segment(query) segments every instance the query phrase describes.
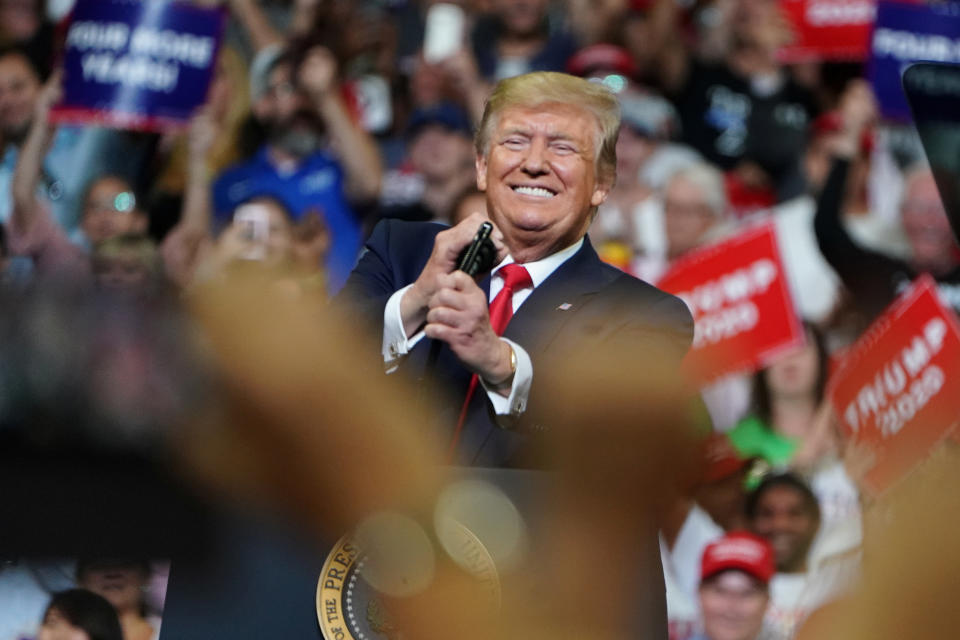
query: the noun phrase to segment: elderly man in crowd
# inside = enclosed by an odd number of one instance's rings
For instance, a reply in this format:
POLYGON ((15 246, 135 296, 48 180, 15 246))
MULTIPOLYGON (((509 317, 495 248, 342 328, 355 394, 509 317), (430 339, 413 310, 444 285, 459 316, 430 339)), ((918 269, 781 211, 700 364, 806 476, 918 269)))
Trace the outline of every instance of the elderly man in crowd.
POLYGON ((746 532, 735 532, 727 535, 708 546, 703 553, 699 597, 703 620, 703 632, 692 640, 774 640, 782 637, 764 626, 764 615, 770 600, 769 583, 775 571, 773 550, 768 542, 762 538, 746 532))
POLYGON ((720 231, 726 219, 727 207, 727 198, 722 174, 714 167, 704 162, 698 162, 682 168, 673 173, 667 181, 662 193, 663 207, 664 253, 644 256, 635 261, 634 270, 638 277, 655 282, 663 276, 674 261, 707 241, 720 231))

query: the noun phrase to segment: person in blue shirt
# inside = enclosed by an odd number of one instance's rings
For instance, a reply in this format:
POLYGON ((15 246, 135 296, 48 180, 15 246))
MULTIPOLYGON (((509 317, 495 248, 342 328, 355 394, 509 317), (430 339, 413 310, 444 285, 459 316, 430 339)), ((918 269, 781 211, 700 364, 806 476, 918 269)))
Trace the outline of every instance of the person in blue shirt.
POLYGON ((330 233, 331 245, 326 260, 329 293, 334 293, 341 287, 354 264, 362 243, 362 222, 356 213, 357 205, 374 201, 379 194, 383 166, 373 140, 350 115, 337 81, 337 62, 331 51, 321 46, 294 46, 279 55, 267 69, 266 96, 257 112, 267 129, 267 142, 251 159, 228 169, 218 178, 213 187, 215 219, 222 227, 237 206, 258 196, 269 196, 281 202, 297 221, 312 212, 320 215, 330 233))

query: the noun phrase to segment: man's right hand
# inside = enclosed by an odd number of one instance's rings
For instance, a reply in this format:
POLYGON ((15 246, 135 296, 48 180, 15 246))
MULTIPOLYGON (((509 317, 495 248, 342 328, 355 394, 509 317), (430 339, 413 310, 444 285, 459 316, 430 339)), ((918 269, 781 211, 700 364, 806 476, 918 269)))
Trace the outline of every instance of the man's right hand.
POLYGON ((842 120, 842 129, 834 144, 833 152, 842 157, 855 157, 861 148, 863 134, 877 119, 878 109, 876 99, 870 86, 864 79, 853 79, 847 86, 841 96, 838 109, 842 120))
POLYGON ((33 123, 37 126, 45 129, 49 127, 49 115, 53 106, 62 100, 63 95, 62 82, 62 78, 63 74, 61 69, 56 69, 50 75, 48 79, 41 88, 34 105, 33 123))
MULTIPOLYGON (((426 321, 430 301, 442 286, 441 278, 455 271, 459 255, 472 241, 481 223, 489 220, 484 214, 474 213, 457 225, 437 234, 431 255, 417 279, 401 300, 400 311, 405 333, 409 337, 413 336, 426 321)), ((495 226, 491 238, 497 251, 496 264, 506 257, 508 251, 503 242, 503 235, 495 226)))

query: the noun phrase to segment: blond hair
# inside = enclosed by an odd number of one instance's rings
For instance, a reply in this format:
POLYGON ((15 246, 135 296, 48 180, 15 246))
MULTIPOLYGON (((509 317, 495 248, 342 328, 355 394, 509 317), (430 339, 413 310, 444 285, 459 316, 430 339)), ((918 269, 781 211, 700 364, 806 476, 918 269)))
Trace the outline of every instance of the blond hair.
POLYGON ((475 147, 478 155, 486 156, 489 150, 492 135, 504 110, 515 107, 530 108, 552 103, 575 106, 590 112, 597 121, 598 138, 595 142, 595 157, 598 174, 602 180, 612 185, 616 174, 616 144, 620 123, 620 108, 616 96, 602 84, 591 82, 579 77, 557 72, 534 72, 502 80, 496 86, 486 102, 482 118, 475 137, 475 147))
POLYGON ((683 179, 699 188, 704 202, 714 215, 719 218, 727 214, 728 204, 724 175, 714 166, 705 162, 696 162, 690 165, 682 167, 671 174, 666 184, 668 185, 675 180, 683 179))

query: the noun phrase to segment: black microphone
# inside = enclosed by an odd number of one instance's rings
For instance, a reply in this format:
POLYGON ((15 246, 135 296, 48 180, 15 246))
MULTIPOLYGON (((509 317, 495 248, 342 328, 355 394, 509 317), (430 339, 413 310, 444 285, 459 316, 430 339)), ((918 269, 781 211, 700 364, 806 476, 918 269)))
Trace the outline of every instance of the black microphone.
MULTIPOLYGON (((496 258, 496 249, 490 237, 494 226, 489 222, 483 222, 471 242, 460 254, 457 261, 457 269, 464 272, 473 277, 492 269, 496 258)), ((433 373, 441 346, 441 341, 435 340, 431 345, 426 364, 425 377, 433 373)))

